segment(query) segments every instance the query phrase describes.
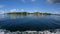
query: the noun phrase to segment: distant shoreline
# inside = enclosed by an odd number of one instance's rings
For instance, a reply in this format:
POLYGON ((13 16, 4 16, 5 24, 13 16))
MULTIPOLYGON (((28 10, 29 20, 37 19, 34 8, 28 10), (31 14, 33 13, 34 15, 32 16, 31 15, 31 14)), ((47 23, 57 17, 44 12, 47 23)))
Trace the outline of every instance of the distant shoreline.
POLYGON ((4 14, 11 14, 22 15, 28 15, 32 14, 37 15, 56 15, 60 16, 60 14, 55 14, 44 12, 46 13, 38 12, 31 12, 33 13, 27 12, 9 12, 4 14))
POLYGON ((5 14, 19 14, 23 15, 30 14, 41 15, 53 15, 51 13, 47 13, 35 12, 31 13, 29 12, 10 12, 5 14))

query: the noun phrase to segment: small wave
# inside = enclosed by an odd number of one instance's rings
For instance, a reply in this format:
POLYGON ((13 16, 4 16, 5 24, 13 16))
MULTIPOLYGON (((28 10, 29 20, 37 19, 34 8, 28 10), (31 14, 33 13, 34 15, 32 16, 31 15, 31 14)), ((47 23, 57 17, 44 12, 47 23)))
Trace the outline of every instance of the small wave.
POLYGON ((60 34, 60 29, 57 29, 53 31, 54 30, 50 30, 40 31, 18 31, 12 32, 7 30, 1 29, 0 30, 0 34, 60 34))

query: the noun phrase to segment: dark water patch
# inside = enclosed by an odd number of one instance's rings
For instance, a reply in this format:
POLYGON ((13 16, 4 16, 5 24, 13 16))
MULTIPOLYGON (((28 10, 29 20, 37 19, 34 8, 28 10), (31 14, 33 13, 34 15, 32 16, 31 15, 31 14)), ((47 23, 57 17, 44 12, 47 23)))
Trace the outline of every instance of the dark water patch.
POLYGON ((0 17, 1 19, 2 18, 2 20, 0 19, 0 29, 4 29, 12 31, 27 31, 25 30, 38 31, 48 30, 55 29, 60 29, 60 16, 50 15, 45 16, 45 15, 36 16, 34 15, 24 15, 26 16, 18 15, 7 15, 5 16, 4 14, 4 18, 1 17, 0 17))

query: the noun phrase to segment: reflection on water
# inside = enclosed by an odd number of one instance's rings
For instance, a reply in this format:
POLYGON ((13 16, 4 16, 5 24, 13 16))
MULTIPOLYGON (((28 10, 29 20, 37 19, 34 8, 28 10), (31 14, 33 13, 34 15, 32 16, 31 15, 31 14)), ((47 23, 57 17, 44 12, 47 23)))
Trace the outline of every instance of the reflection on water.
POLYGON ((4 29, 12 31, 24 31, 28 30, 33 31, 40 31, 47 30, 56 29, 60 29, 60 16, 54 15, 36 15, 32 14, 28 15, 18 15, 14 14, 16 15, 12 14, 14 15, 0 15, 0 29, 4 29))

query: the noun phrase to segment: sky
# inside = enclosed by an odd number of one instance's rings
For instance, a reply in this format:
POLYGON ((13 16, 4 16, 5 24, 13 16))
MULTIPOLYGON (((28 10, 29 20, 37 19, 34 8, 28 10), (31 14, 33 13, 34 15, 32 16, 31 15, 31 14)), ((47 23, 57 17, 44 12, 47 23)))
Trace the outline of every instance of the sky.
POLYGON ((9 12, 16 12, 14 11, 19 12, 23 11, 30 12, 36 12, 34 11, 43 12, 56 13, 60 13, 60 0, 0 0, 0 13, 9 12))

